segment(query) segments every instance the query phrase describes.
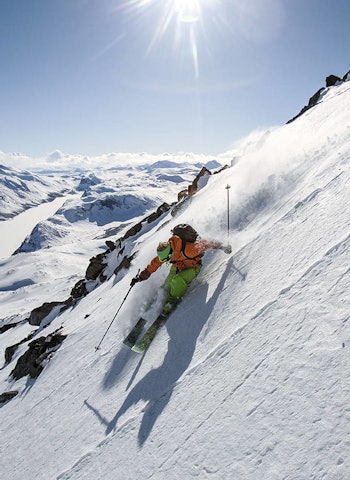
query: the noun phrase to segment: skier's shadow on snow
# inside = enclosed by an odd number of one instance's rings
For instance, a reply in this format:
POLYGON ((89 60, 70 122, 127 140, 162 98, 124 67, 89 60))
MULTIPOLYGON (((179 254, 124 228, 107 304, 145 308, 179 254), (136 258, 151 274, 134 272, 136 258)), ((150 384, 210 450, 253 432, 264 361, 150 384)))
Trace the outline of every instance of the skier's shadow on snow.
POLYGON ((183 308, 187 307, 186 315, 179 316, 182 309, 176 312, 166 325, 170 337, 168 345, 168 350, 161 366, 151 371, 133 387, 113 419, 108 423, 104 420, 107 425, 106 435, 116 429, 119 418, 132 406, 142 400, 148 402, 143 411, 143 416, 138 436, 138 442, 140 446, 144 444, 151 432, 154 425, 169 401, 178 380, 188 367, 192 359, 195 350, 196 342, 217 300, 232 267, 232 256, 228 262, 224 273, 211 298, 207 301, 208 284, 201 284, 196 290, 196 301, 193 307, 188 307, 189 301, 183 304, 183 308))

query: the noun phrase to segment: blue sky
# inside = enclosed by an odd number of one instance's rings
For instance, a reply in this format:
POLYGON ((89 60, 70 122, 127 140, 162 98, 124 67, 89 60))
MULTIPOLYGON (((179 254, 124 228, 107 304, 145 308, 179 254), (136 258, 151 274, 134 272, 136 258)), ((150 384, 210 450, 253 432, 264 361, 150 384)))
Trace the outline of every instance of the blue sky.
POLYGON ((0 0, 0 151, 19 152, 32 156, 42 156, 57 149, 72 154, 97 155, 109 152, 141 152, 154 153, 188 151, 215 155, 234 147, 235 142, 253 130, 282 124, 295 115, 308 101, 309 97, 325 84, 325 77, 331 73, 342 76, 350 69, 349 0, 137 0, 129 1, 107 0, 0 0))

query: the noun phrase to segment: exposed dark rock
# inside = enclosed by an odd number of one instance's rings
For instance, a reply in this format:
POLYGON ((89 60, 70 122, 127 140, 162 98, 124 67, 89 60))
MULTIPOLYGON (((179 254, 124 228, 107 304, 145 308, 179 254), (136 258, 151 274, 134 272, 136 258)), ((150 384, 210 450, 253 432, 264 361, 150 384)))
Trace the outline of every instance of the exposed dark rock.
POLYGON ((25 322, 21 321, 20 322, 12 323, 4 325, 1 327, 0 328, 0 334, 4 333, 5 332, 10 329, 14 328, 19 325, 25 322))
POLYGON ((342 78, 341 80, 338 76, 332 75, 330 75, 326 77, 326 87, 330 87, 336 85, 336 83, 341 82, 342 82, 342 78))
POLYGON ((107 240, 106 239, 105 243, 108 248, 110 252, 114 250, 115 250, 116 246, 116 245, 113 241, 107 240))
POLYGON ((5 362, 8 363, 10 362, 20 343, 18 343, 13 345, 12 345, 6 348, 5 351, 5 355, 4 353, 5 358, 5 362))
POLYGON ((103 271, 99 276, 98 278, 101 283, 104 283, 107 279, 108 277, 103 271))
POLYGON ((320 98, 321 94, 325 89, 325 87, 322 87, 310 98, 307 106, 309 108, 315 106, 320 98))
POLYGON ((84 279, 80 279, 75 285, 71 291, 70 295, 75 299, 82 298, 84 297, 89 293, 86 287, 86 280, 84 279))
POLYGON ((35 325, 38 326, 42 323, 41 322, 56 306, 63 305, 63 302, 45 302, 44 304, 39 307, 35 308, 30 314, 29 320, 28 320, 31 325, 35 325))
POLYGON ((308 105, 304 106, 298 114, 294 117, 286 122, 288 124, 294 121, 295 120, 311 108, 317 104, 320 98, 321 94, 325 89, 335 85, 339 82, 342 83, 340 82, 346 81, 350 71, 342 78, 342 79, 335 75, 330 75, 326 77, 326 87, 323 87, 318 90, 309 100, 308 105))
POLYGON ((133 236, 140 232, 142 228, 142 222, 139 222, 128 230, 123 237, 123 241, 131 236, 133 236))
POLYGON ((59 313, 61 313, 68 309, 69 308, 75 305, 76 302, 74 298, 73 297, 69 297, 69 298, 65 300, 62 307, 60 308, 59 313))
POLYGON ((170 209, 170 205, 165 202, 157 208, 158 209, 146 218, 147 223, 151 223, 159 218, 162 214, 166 212, 170 209))
POLYGON ((299 117, 303 114, 308 110, 317 104, 318 101, 322 92, 325 90, 325 87, 322 87, 311 97, 310 98, 307 106, 304 106, 298 114, 287 122, 288 125, 290 123, 299 117))
POLYGON ((88 267, 86 271, 85 278, 88 280, 96 280, 98 277, 102 272, 106 266, 106 255, 105 253, 101 253, 90 259, 90 262, 88 267))
POLYGON ((0 405, 1 403, 5 403, 7 402, 13 398, 18 395, 19 392, 17 391, 7 391, 9 392, 5 392, 1 394, 0 395, 0 405))
POLYGON ((178 200, 179 201, 183 200, 185 198, 189 195, 188 190, 189 189, 184 189, 180 191, 177 196, 178 200))
POLYGON ((349 80, 350 78, 350 71, 349 71, 343 76, 342 81, 344 81, 344 82, 349 80))
POLYGON ((35 332, 34 332, 19 342, 6 348, 5 351, 5 362, 8 363, 11 361, 14 354, 20 345, 26 342, 32 338, 33 337, 35 332))
MULTIPOLYGON (((195 178, 193 182, 189 185, 187 189, 181 190, 178 194, 178 202, 182 202, 184 200, 188 197, 194 195, 197 191, 205 186, 207 182, 209 177, 209 176, 213 174, 207 168, 203 166, 200 171, 195 178)), ((178 211, 178 204, 176 204, 172 212, 177 211, 178 211)))
POLYGON ((130 267, 131 263, 131 262, 135 256, 136 253, 135 253, 131 256, 125 256, 117 267, 115 268, 114 273, 116 275, 124 268, 128 269, 130 267))
MULTIPOLYGON (((141 231, 143 224, 143 223, 148 222, 146 223, 151 223, 157 219, 171 208, 172 207, 165 202, 159 206, 156 211, 151 214, 136 224, 134 225, 129 229, 127 231, 121 239, 119 239, 119 245, 121 245, 121 241, 123 241, 132 236, 134 236, 141 231)), ((115 243, 118 244, 118 241, 115 243)))
MULTIPOLYGON (((230 168, 229 165, 224 165, 224 166, 220 168, 220 169, 213 173, 215 174, 213 175, 218 174, 227 169, 230 168)), ((236 162, 237 160, 233 159, 231 165, 232 167, 236 162)), ((238 157, 237 158, 238 160, 238 157)))
POLYGON ((177 215, 182 211, 184 207, 192 198, 190 195, 184 195, 182 199, 178 202, 175 205, 172 209, 171 212, 171 216, 173 216, 173 217, 177 215))
POLYGON ((16 380, 28 375, 32 378, 37 378, 44 368, 43 363, 53 352, 57 350, 66 337, 66 335, 59 334, 57 331, 45 337, 43 336, 36 339, 28 344, 28 350, 19 358, 15 367, 11 373, 12 377, 16 380))
POLYGON ((203 166, 202 168, 195 178, 191 185, 189 185, 188 190, 189 195, 193 195, 194 194, 201 188, 206 185, 206 184, 211 173, 207 168, 203 166))

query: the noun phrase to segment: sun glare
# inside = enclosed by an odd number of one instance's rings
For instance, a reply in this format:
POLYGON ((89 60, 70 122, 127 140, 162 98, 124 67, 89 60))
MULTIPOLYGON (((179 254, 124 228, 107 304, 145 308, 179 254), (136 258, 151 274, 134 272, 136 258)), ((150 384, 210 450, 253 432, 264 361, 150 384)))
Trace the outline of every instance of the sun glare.
POLYGON ((162 46, 162 41, 166 33, 170 32, 174 32, 174 42, 173 46, 174 52, 178 55, 186 53, 191 59, 195 77, 199 78, 199 44, 208 33, 210 29, 206 20, 212 20, 216 8, 218 7, 222 0, 131 0, 123 3, 122 8, 127 11, 131 11, 140 16, 143 12, 151 13, 155 23, 151 27, 153 32, 147 50, 148 53, 162 46))
POLYGON ((178 16, 178 20, 187 23, 195 22, 199 20, 200 16, 200 0, 174 0, 174 13, 178 16))

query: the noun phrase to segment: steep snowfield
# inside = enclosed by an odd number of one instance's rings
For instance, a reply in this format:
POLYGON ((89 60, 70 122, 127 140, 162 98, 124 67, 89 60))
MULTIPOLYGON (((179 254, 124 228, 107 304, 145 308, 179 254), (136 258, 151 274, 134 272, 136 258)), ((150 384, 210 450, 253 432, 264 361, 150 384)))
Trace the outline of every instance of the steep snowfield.
MULTIPOLYGON (((29 478, 71 480, 159 479, 311 480, 346 480, 350 479, 349 450, 350 445, 349 366, 350 331, 349 327, 350 187, 349 157, 350 153, 350 83, 330 88, 320 103, 293 123, 270 132, 249 143, 235 166, 212 178, 176 218, 164 214, 153 229, 135 239, 135 249, 139 250, 130 271, 101 285, 72 309, 61 314, 45 330, 45 335, 61 327, 67 338, 36 381, 19 381, 12 385, 7 379, 14 363, 1 369, 2 391, 18 388, 21 393, 1 408, 1 473, 3 478, 22 480, 29 478), (141 313, 166 274, 166 266, 147 281, 134 287, 97 354, 95 349, 126 293, 132 276, 149 261, 159 240, 168 237, 171 226, 184 221, 192 223, 204 237, 226 238, 226 184, 231 184, 230 195, 232 256, 213 250, 206 254, 202 271, 183 301, 144 356, 140 357, 121 345, 121 340, 141 313), (235 268, 248 274, 244 282, 235 268)), ((20 326, 1 335, 1 344, 7 346, 20 336, 18 328, 30 330, 28 326, 20 326)), ((16 359, 24 350, 24 345, 16 354, 16 359)))

